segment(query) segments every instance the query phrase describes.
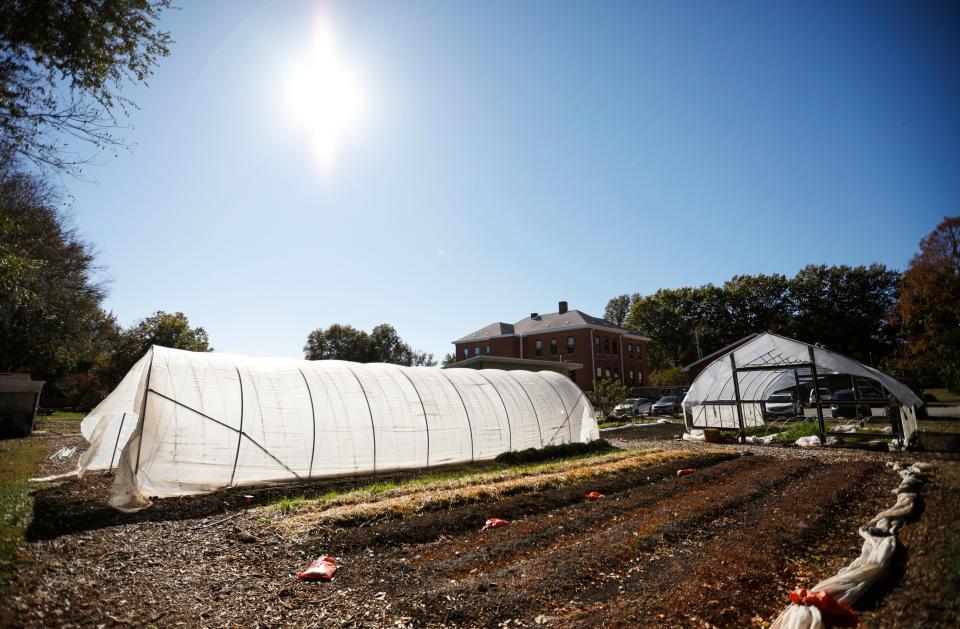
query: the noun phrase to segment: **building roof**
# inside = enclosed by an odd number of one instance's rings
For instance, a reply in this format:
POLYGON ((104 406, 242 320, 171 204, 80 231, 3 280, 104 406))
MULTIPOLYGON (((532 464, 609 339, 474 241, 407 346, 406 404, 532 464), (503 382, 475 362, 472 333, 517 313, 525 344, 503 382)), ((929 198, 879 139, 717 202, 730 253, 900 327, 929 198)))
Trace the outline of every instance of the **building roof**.
POLYGON ((587 327, 598 327, 621 333, 636 338, 649 341, 650 339, 619 326, 607 320, 589 315, 573 308, 562 314, 558 313, 539 314, 535 317, 527 317, 518 321, 513 325, 500 322, 491 324, 454 342, 454 343, 471 342, 500 336, 517 335, 522 335, 587 327))
POLYGON ((514 325, 501 322, 494 322, 454 342, 466 342, 511 335, 515 334, 514 325))
POLYGON ((579 363, 508 357, 488 355, 482 355, 469 358, 449 365, 443 368, 498 368, 495 365, 508 365, 529 368, 541 368, 532 370, 548 369, 558 371, 572 371, 582 368, 583 365, 579 363))

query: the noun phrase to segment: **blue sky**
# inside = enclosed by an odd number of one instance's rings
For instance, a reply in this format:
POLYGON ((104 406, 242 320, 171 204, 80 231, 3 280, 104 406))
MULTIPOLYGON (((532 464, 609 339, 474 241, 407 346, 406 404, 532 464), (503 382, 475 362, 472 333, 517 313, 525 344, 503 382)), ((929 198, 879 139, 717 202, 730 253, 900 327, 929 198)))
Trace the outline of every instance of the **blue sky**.
POLYGON ((532 311, 553 312, 559 299, 597 315, 614 294, 716 282, 744 273, 792 273, 808 263, 905 265, 920 241, 946 214, 957 214, 960 179, 960 14, 937 3, 772 2, 238 2, 187 2, 163 18, 177 43, 146 86, 124 91, 140 108, 129 117, 132 151, 101 155, 82 180, 65 180, 79 231, 95 245, 112 285, 105 305, 126 325, 157 310, 182 311, 206 328, 216 349, 254 355, 299 356, 308 331, 340 321, 366 329, 389 321, 412 346, 443 356, 453 339, 495 320, 515 321, 532 311), (327 111, 324 103, 300 102, 294 116, 284 86, 315 40, 318 12, 333 32, 338 63, 353 75, 362 105, 322 165, 305 111, 327 111))

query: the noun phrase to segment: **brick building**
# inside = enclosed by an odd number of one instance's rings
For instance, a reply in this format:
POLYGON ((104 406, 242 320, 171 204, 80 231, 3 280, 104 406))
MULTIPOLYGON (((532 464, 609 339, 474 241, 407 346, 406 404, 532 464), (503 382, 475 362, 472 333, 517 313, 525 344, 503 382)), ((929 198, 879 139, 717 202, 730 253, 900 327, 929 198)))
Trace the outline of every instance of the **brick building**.
POLYGON ((584 367, 570 371, 571 378, 584 390, 590 390, 601 378, 616 378, 628 386, 641 386, 647 384, 649 375, 647 351, 650 339, 636 334, 601 318, 591 316, 578 310, 569 310, 565 301, 560 301, 558 313, 541 314, 535 313, 513 324, 495 322, 455 341, 457 362, 486 356, 539 361, 557 361, 580 364, 584 367))

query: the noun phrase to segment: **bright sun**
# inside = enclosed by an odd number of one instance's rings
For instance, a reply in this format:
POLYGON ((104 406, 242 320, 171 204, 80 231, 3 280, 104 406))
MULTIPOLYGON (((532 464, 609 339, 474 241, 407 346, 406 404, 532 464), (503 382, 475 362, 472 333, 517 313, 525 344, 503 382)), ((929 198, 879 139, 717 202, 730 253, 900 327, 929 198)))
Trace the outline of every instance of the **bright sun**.
POLYGON ((329 20, 320 16, 316 21, 312 46, 290 66, 284 76, 282 91, 285 108, 295 129, 306 136, 315 154, 318 166, 325 171, 330 171, 335 161, 337 152, 345 137, 357 128, 363 116, 364 102, 360 82, 356 73, 339 55, 335 45, 334 33, 329 20))

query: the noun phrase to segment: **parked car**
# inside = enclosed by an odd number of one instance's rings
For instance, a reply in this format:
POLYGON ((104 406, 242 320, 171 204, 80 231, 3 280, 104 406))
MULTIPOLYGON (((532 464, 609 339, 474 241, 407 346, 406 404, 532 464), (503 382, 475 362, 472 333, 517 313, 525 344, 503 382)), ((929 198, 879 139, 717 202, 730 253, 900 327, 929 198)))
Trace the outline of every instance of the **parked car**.
POLYGON ((646 398, 630 398, 625 400, 614 408, 613 413, 614 416, 637 416, 650 414, 650 410, 652 404, 650 400, 646 398))
POLYGON ((791 394, 772 394, 764 404, 764 416, 798 416, 802 415, 802 409, 799 401, 795 400, 791 394))
POLYGON ((654 415, 661 414, 679 414, 681 411, 681 398, 678 396, 664 396, 651 406, 650 414, 654 415))
MULTIPOLYGON (((831 392, 828 388, 822 387, 819 390, 819 397, 821 402, 828 401, 832 401, 833 397, 831 392)), ((812 405, 816 404, 815 394, 812 388, 809 395, 809 404, 812 405)))
POLYGON ((836 402, 851 402, 857 400, 856 393, 853 389, 843 389, 835 392, 833 399, 834 403, 830 406, 833 417, 840 417, 852 419, 859 417, 865 417, 870 415, 870 409, 868 405, 864 404, 836 404, 836 402))

